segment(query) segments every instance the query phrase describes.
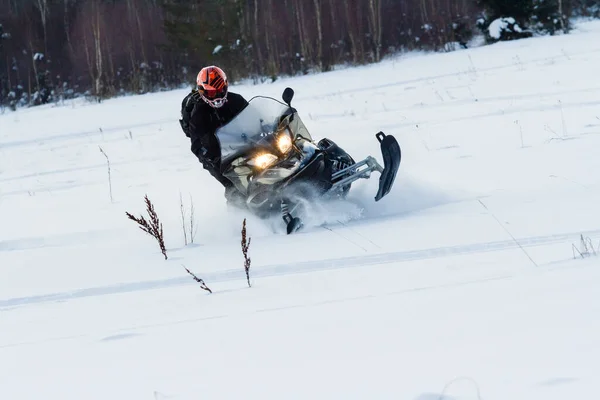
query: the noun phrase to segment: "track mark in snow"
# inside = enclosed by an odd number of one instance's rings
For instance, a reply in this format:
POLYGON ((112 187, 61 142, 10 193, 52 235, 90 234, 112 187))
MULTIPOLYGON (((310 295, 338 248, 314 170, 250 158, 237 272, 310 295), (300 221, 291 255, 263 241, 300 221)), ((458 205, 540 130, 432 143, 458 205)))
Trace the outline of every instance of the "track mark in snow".
POLYGON ((61 247, 78 245, 82 243, 88 243, 92 240, 108 237, 115 232, 113 230, 105 229, 106 230, 101 230, 60 234, 57 234, 53 236, 44 236, 0 241, 0 252, 17 251, 24 251, 50 247, 61 247))
POLYGON ((13 176, 1 179, 0 178, 0 182, 5 182, 16 181, 29 178, 38 178, 44 176, 58 174, 69 174, 75 172, 82 172, 80 171, 88 172, 95 169, 105 169, 107 164, 94 164, 92 165, 82 166, 51 170, 37 171, 35 173, 31 173, 17 176, 13 176))
MULTIPOLYGON (((495 251, 508 250, 519 247, 513 240, 501 241, 409 251, 405 251, 332 259, 273 265, 261 267, 256 267, 253 274, 254 278, 271 277, 299 273, 366 266, 398 262, 403 262, 495 251)), ((183 277, 161 280, 129 283, 116 285, 84 289, 70 292, 0 300, 0 307, 7 307, 46 302, 70 300, 71 299, 156 289, 191 284, 188 278, 183 277)), ((519 243, 523 246, 535 246, 570 241, 582 234, 586 236, 595 236, 600 234, 600 230, 584 232, 579 232, 557 235, 542 236, 519 239, 519 243)), ((244 271, 237 269, 205 274, 205 280, 217 282, 245 279, 244 271)))
POLYGON ((576 378, 553 378, 539 383, 538 385, 543 386, 553 386, 567 384, 573 383, 579 380, 576 378))
MULTIPOLYGON (((178 320, 152 324, 140 325, 135 325, 113 331, 113 334, 104 337, 99 341, 109 341, 123 339, 133 336, 140 336, 143 334, 130 332, 132 331, 170 326, 181 324, 193 323, 229 317, 231 315, 219 315, 215 316, 211 316, 178 320)), ((0 344, 0 349, 7 348, 40 344, 50 342, 86 338, 93 337, 96 333, 88 333, 84 334, 54 337, 41 340, 3 344, 0 344)))
MULTIPOLYGON (((318 271, 358 267, 383 264, 404 262, 471 254, 518 249, 519 245, 512 240, 501 241, 442 247, 418 250, 393 252, 351 257, 262 266, 254 267, 253 278, 262 278, 318 271)), ((26 297, 10 298, 0 300, 0 308, 11 307, 49 302, 63 301, 81 298, 140 291, 195 284, 187 276, 169 279, 128 283, 108 286, 95 287, 66 292, 26 297)), ((600 235, 599 230, 522 238, 518 239, 520 245, 524 247, 530 247, 564 242, 571 243, 581 235, 593 237, 600 235)), ((232 269, 223 271, 204 274, 203 280, 213 282, 221 282, 246 279, 244 270, 239 269, 232 269)))
POLYGON ((82 334, 80 335, 73 335, 56 337, 33 341, 21 342, 4 344, 0 344, 0 349, 15 347, 21 346, 32 345, 57 341, 61 341, 65 340, 66 341, 74 339, 80 339, 86 336, 82 334))
POLYGON ((121 334, 118 334, 105 337, 102 339, 100 340, 103 341, 112 341, 125 339, 133 337, 140 336, 140 334, 134 333, 125 333, 121 334))
POLYGON ((31 139, 0 143, 0 149, 5 149, 11 147, 17 147, 34 144, 44 143, 66 139, 77 138, 82 138, 90 136, 101 136, 107 133, 118 133, 121 131, 130 129, 176 122, 176 119, 171 118, 167 119, 164 119, 142 123, 127 125, 116 126, 108 128, 104 128, 101 130, 97 129, 86 131, 62 134, 50 136, 38 137, 31 139))
MULTIPOLYGON (((271 265, 254 267, 253 278, 264 278, 301 273, 367 266, 429 259, 515 249, 520 246, 512 240, 433 248, 420 250, 402 251, 351 257, 271 265)), ((126 283, 118 285, 102 286, 65 292, 26 297, 19 297, 0 300, 0 308, 76 299, 80 298, 141 291, 193 284, 187 277, 175 278, 151 281, 126 283)), ((600 235, 600 228, 592 231, 567 233, 554 235, 538 236, 517 239, 522 247, 531 247, 564 242, 571 243, 581 235, 593 237, 600 235)), ((213 282, 223 282, 235 280, 246 280, 245 271, 238 269, 231 269, 223 271, 204 274, 203 280, 213 282)))
POLYGON ((311 303, 305 303, 279 307, 256 310, 256 313, 280 311, 287 311, 291 309, 316 307, 333 304, 370 299, 374 299, 380 297, 393 296, 429 290, 453 288, 461 286, 508 279, 513 277, 508 275, 506 276, 501 276, 464 281, 460 281, 441 284, 417 287, 382 293, 375 295, 367 295, 341 298, 311 303))
MULTIPOLYGON (((248 312, 226 314, 184 319, 151 324, 126 326, 119 329, 99 340, 101 342, 115 341, 143 335, 143 333, 136 333, 133 331, 146 330, 156 328, 168 327, 181 324, 191 324, 218 319, 231 318, 253 314, 261 313, 265 313, 324 306, 389 296, 393 296, 418 292, 429 290, 448 289, 468 285, 501 280, 513 278, 511 276, 499 276, 495 277, 461 281, 411 288, 371 295, 353 296, 308 303, 293 304, 285 306, 246 311, 248 312)), ((85 334, 56 337, 39 341, 33 341, 12 343, 0 345, 0 349, 12 347, 32 345, 49 342, 76 339, 80 339, 86 337, 93 337, 95 333, 87 333, 85 334)))
MULTIPOLYGON (((359 86, 355 86, 351 89, 341 90, 333 92, 328 92, 317 95, 305 96, 299 96, 296 101, 305 101, 325 98, 329 96, 335 96, 345 94, 349 94, 370 91, 380 89, 431 81, 439 80, 447 78, 454 78, 458 75, 465 74, 469 74, 469 70, 460 70, 449 73, 428 76, 411 79, 373 85, 367 87, 359 86)), ((514 68, 515 64, 513 62, 499 65, 476 69, 476 73, 498 71, 506 69, 514 68)), ((595 53, 600 52, 600 48, 571 53, 570 57, 595 53)), ((547 56, 542 58, 534 58, 523 63, 524 65, 533 64, 547 60, 549 57, 547 56)), ((560 55, 556 55, 553 57, 560 57, 560 55)))
POLYGON ((375 298, 379 295, 365 295, 363 296, 347 297, 345 298, 329 300, 312 303, 305 303, 286 306, 278 307, 256 310, 257 313, 270 312, 282 311, 286 311, 291 309, 304 308, 315 307, 332 304, 343 303, 354 301, 363 300, 371 298, 375 298))
POLYGON ((441 394, 430 393, 426 393, 418 396, 415 400, 459 400, 459 399, 441 394))
MULTIPOLYGON (((596 101, 588 101, 568 103, 547 105, 533 105, 528 107, 520 106, 512 106, 496 111, 488 111, 478 114, 474 114, 448 119, 430 120, 420 123, 421 126, 430 126, 441 125, 466 121, 473 121, 486 118, 510 115, 515 114, 522 114, 530 112, 534 113, 562 109, 590 107, 598 107, 600 104, 600 100, 596 101)), ((403 126, 402 124, 393 123, 391 124, 384 124, 379 126, 379 129, 386 131, 403 126)), ((428 106, 429 109, 437 106, 428 106)), ((563 140, 567 140, 569 138, 560 138, 563 140)), ((411 124, 404 124, 405 126, 411 124)))

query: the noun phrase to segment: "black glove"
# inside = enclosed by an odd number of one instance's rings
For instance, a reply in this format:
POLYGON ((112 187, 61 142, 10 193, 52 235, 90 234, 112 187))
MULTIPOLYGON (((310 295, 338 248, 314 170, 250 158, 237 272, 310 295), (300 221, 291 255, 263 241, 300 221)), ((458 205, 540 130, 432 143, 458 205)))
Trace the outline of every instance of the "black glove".
POLYGON ((186 110, 189 112, 191 112, 196 103, 200 102, 201 100, 201 96, 198 90, 197 89, 193 89, 186 97, 184 101, 186 110))

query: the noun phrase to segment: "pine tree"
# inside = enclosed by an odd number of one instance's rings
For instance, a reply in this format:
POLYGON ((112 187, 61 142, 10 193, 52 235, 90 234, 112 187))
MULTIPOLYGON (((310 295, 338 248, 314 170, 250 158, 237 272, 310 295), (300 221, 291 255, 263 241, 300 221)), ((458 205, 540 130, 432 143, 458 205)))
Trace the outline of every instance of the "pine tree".
POLYGON ((568 18, 564 17, 566 12, 565 7, 569 7, 571 3, 566 0, 534 0, 534 6, 531 20, 533 28, 538 32, 544 34, 554 34, 558 31, 562 31, 566 32, 570 29, 568 18), (563 9, 561 15, 561 7, 563 9))
POLYGON ((529 23, 533 15, 534 6, 533 4, 534 0, 479 0, 478 2, 485 12, 485 17, 479 20, 477 25, 484 34, 488 43, 492 43, 498 41, 513 40, 532 36, 532 32, 529 29, 529 23), (499 24, 499 29, 493 29, 498 27, 499 24))
POLYGON ((486 12, 488 20, 492 21, 499 18, 513 17, 518 24, 524 27, 527 26, 528 22, 533 14, 534 6, 534 0, 479 0, 479 2, 486 12))

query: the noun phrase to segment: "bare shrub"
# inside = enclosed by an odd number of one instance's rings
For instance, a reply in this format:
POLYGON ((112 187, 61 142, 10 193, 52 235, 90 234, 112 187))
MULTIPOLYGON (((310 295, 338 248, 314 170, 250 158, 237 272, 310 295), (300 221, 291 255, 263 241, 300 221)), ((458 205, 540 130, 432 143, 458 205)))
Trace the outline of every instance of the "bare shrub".
POLYGON ((127 217, 132 220, 138 223, 140 229, 152 236, 156 239, 158 243, 162 253, 167 260, 167 256, 166 249, 164 244, 163 227, 155 210, 153 205, 146 195, 144 196, 145 202, 147 209, 147 211, 150 217, 150 223, 142 216, 137 218, 128 212, 126 212, 127 217))

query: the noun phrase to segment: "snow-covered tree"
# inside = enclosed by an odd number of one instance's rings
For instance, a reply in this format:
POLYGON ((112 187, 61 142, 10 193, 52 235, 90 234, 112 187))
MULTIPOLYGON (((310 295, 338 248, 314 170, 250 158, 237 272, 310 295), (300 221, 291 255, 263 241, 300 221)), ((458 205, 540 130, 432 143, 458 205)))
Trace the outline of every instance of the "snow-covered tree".
POLYGON ((529 37, 535 34, 553 34, 559 31, 569 32, 569 16, 571 12, 571 0, 479 0, 484 10, 484 16, 477 21, 478 26, 484 34, 488 42, 493 42, 505 40, 512 40, 529 37))

